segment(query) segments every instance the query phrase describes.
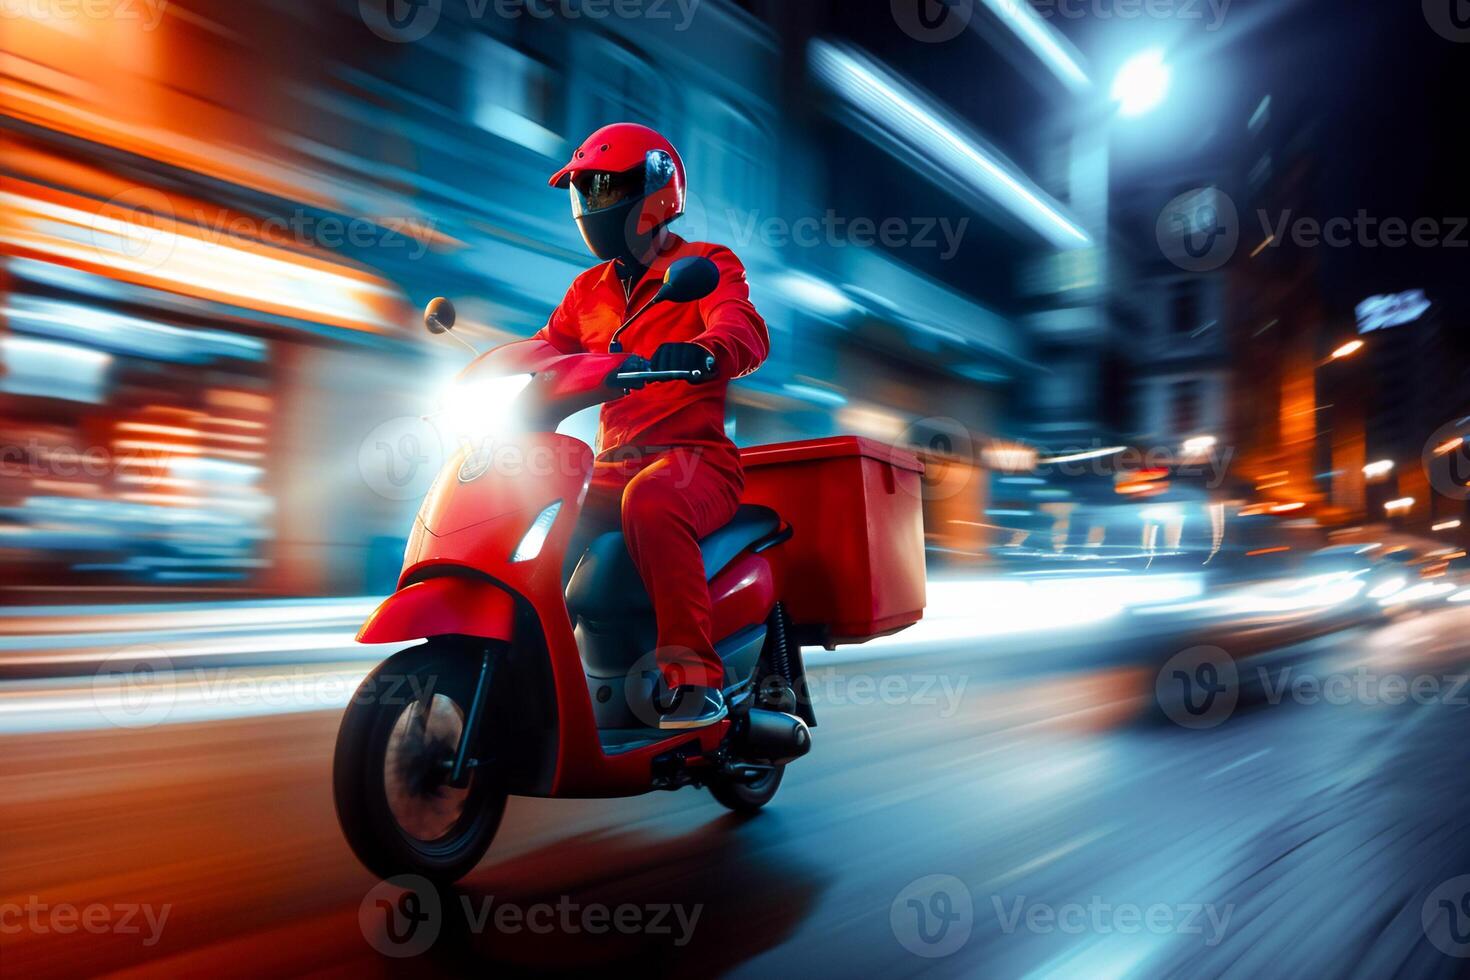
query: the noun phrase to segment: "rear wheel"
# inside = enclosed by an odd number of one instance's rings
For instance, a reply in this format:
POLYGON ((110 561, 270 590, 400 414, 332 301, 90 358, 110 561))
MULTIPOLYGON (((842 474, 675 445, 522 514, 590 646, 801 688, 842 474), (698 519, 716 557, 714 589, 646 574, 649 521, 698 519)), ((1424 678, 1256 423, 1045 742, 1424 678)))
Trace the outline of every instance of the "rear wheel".
POLYGON ((760 809, 773 798, 780 786, 784 774, 785 764, 777 765, 760 777, 752 781, 728 777, 720 777, 708 783, 708 788, 715 799, 730 810, 740 813, 752 813, 760 809))
MULTIPOLYGON (((472 768, 467 785, 459 789, 449 784, 450 767, 466 724, 480 670, 482 646, 444 641, 431 641, 391 656, 364 680, 347 709, 339 732, 334 763, 334 795, 339 822, 354 853, 367 868, 385 879, 400 874, 418 874, 436 882, 450 883, 472 870, 488 848, 501 822, 507 795, 493 765, 472 768)), ((482 718, 481 733, 489 727, 482 718)))

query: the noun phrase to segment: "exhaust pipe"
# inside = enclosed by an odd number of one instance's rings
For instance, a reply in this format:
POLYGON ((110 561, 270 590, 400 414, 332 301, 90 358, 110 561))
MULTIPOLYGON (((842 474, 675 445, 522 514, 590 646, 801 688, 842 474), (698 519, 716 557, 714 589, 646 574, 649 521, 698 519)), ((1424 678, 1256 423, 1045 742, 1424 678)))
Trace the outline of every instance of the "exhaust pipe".
POLYGON ((754 760, 767 760, 775 764, 783 764, 807 754, 811 746, 811 739, 808 727, 802 719, 783 712, 753 708, 746 714, 744 725, 734 740, 741 756, 754 760))

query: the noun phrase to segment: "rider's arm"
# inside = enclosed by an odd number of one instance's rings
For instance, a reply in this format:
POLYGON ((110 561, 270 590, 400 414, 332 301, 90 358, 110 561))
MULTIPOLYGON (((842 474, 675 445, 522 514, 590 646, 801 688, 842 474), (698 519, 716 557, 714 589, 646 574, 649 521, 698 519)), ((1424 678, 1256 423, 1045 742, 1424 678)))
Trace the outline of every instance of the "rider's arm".
POLYGON ((717 377, 730 379, 749 374, 759 366, 769 353, 769 337, 765 322, 751 303, 745 269, 737 257, 729 249, 717 247, 707 255, 720 269, 719 287, 698 303, 705 327, 704 332, 691 341, 709 350, 716 360, 717 377))
POLYGON ((585 351, 578 327, 578 318, 571 313, 574 303, 574 293, 576 286, 575 281, 559 306, 554 310, 545 326, 535 335, 535 339, 546 341, 563 353, 580 353, 585 351))

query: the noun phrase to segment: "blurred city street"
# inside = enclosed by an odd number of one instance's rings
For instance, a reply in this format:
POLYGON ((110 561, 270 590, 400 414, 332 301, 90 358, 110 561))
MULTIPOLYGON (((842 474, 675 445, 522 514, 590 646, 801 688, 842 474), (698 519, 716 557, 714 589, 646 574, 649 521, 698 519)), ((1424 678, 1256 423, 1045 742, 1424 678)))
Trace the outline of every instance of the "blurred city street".
POLYGON ((1112 977, 1453 977, 1470 968, 1470 186, 1461 149, 1470 31, 1461 0, 275 0, 0 0, 0 977, 480 975, 1112 977))
MULTIPOLYGON (((512 800, 504 828, 483 865, 443 898, 438 937, 410 972, 584 971, 594 966, 737 975, 863 973, 1123 976, 1456 975, 1456 962, 1426 944, 1420 909, 1437 884, 1470 869, 1461 802, 1467 789, 1470 607, 1446 607, 1284 645, 1220 633, 1195 638, 1237 652, 1241 675, 1268 669, 1266 685, 1200 730, 1171 722, 1153 694, 1161 663, 1176 650, 1141 632, 1102 663, 1075 655, 1100 639, 1096 625, 998 642, 903 643, 808 658, 820 736, 811 758, 791 771, 776 802, 754 819, 727 814, 699 789, 616 801, 512 800), (675 904, 699 916, 690 935, 600 933, 483 928, 483 903, 675 904), (944 948, 922 942, 899 893, 927 875, 950 875, 970 898, 944 948), (1345 696, 1302 697, 1300 679, 1355 675, 1435 680, 1434 695, 1345 696)), ((136 934, 34 931, 6 942, 6 974, 41 977, 149 969, 170 975, 396 974, 391 945, 358 922, 375 880, 353 861, 336 828, 327 776, 339 712, 250 707, 211 672, 202 681, 234 717, 202 723, 134 707, 134 724, 14 735, 27 698, 95 699, 90 675, 60 692, 25 691, 14 680, 0 688, 0 819, 7 901, 142 903, 165 917, 155 946, 143 915, 136 934)), ((282 645, 255 661, 289 653, 312 672, 367 669, 348 653, 282 645)))

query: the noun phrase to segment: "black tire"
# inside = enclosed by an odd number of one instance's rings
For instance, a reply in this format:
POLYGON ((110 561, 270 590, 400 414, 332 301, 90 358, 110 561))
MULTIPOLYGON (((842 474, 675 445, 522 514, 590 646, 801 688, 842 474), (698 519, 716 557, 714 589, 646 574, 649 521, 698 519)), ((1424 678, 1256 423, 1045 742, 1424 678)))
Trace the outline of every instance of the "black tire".
MULTIPOLYGON (((452 724, 464 725, 479 674, 483 645, 433 641, 394 654, 364 679, 346 710, 337 738, 333 774, 334 797, 339 823, 354 854, 372 872, 383 878, 415 873, 439 884, 449 884, 470 872, 485 854, 500 824, 508 796, 492 768, 475 768, 466 790, 448 787, 441 761, 451 757, 459 739, 452 724), (437 827, 437 820, 448 820, 443 831, 416 837, 400 818, 404 811, 427 814, 423 826, 437 827), (387 768, 390 746, 396 759, 391 776, 387 768)), ((489 729, 488 719, 482 719, 481 733, 489 729)))
POLYGON ((712 796, 725 807, 737 813, 754 813, 767 804, 775 795, 781 784, 785 768, 784 764, 777 766, 770 772, 753 782, 744 782, 734 779, 722 778, 709 782, 708 787, 712 796))

